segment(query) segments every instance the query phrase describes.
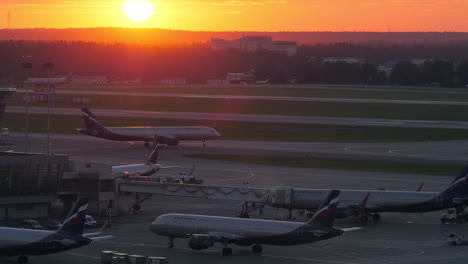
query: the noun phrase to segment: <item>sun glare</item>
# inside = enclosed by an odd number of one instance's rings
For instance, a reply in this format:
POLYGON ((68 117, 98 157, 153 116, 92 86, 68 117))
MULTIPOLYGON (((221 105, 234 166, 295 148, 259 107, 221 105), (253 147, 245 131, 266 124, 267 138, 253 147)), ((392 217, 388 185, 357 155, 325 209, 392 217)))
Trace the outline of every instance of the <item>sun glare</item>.
POLYGON ((151 16, 153 12, 153 4, 149 2, 145 1, 131 1, 124 3, 123 7, 124 11, 127 16, 128 17, 133 20, 140 21, 144 20, 151 16))

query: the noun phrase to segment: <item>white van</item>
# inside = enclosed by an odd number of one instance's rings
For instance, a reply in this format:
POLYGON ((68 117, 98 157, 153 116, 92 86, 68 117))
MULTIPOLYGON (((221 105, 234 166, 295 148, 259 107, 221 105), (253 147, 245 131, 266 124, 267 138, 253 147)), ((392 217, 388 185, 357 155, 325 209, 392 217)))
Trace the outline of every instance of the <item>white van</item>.
POLYGON ((88 228, 93 228, 97 226, 97 223, 92 216, 88 215, 86 215, 85 218, 85 227, 88 228))

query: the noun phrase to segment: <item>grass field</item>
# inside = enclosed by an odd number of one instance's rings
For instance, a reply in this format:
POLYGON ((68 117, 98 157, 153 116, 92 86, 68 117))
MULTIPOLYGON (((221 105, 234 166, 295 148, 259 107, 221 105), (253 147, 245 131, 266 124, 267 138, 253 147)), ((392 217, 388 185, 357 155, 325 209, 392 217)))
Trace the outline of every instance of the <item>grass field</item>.
MULTIPOLYGON (((183 120, 154 119, 109 117, 99 117, 101 123, 106 126, 172 126, 183 125, 188 126, 192 125, 209 126, 214 128, 222 134, 222 139, 241 140, 276 141, 319 142, 404 142, 438 140, 459 140, 468 139, 468 130, 435 129, 421 128, 372 127, 354 126, 317 125, 297 124, 289 124, 238 122, 183 120)), ((65 133, 70 134, 77 133, 75 128, 83 128, 83 121, 81 116, 63 116, 57 115, 51 117, 51 131, 54 133, 65 133)), ((25 123, 25 119, 24 114, 19 114, 5 113, 3 125, 13 131, 24 131, 25 123)), ((46 132, 46 115, 40 115, 30 114, 30 132, 46 132)))
MULTIPOLYGON (((439 120, 468 121, 468 106, 448 105, 419 105, 397 104, 355 103, 320 102, 300 102, 282 101, 252 100, 222 99, 180 98, 160 98, 129 96, 91 96, 92 102, 86 106, 92 109, 99 108, 135 110, 158 111, 196 112, 219 113, 287 115, 305 116, 344 117, 379 118, 422 120, 439 120)), ((52 107, 65 107, 74 108, 80 107, 72 103, 73 95, 57 95, 52 107)), ((25 105, 20 99, 20 94, 15 94, 8 103, 11 105, 25 105)), ((33 106, 46 106, 46 103, 34 103, 33 106)))
POLYGON ((314 157, 313 155, 307 158, 305 157, 288 157, 266 156, 231 155, 208 154, 187 154, 186 157, 213 160, 237 162, 266 165, 293 167, 315 168, 338 169, 346 170, 367 171, 384 172, 401 173, 418 174, 456 176, 464 166, 444 165, 418 164, 406 163, 358 160, 354 160, 323 158, 314 157))

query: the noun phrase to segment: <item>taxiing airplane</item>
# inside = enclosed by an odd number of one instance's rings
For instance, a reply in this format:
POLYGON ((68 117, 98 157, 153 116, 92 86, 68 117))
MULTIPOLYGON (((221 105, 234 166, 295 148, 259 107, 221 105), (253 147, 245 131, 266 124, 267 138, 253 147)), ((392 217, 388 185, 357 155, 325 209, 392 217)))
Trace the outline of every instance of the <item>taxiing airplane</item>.
POLYGON ((151 152, 148 156, 146 162, 142 164, 132 164, 128 165, 112 166, 112 173, 115 174, 130 176, 150 176, 161 169, 169 168, 173 168, 177 166, 163 166, 157 163, 158 151, 159 143, 159 139, 154 139, 154 146, 151 152))
MULTIPOLYGON (((418 189, 417 191, 399 191, 377 190, 341 190, 340 203, 337 213, 337 217, 342 218, 349 216, 361 216, 362 221, 368 221, 368 216, 371 214, 374 220, 380 220, 380 213, 385 212, 401 212, 420 213, 425 212, 438 211, 450 208, 455 208, 457 213, 457 218, 463 217, 468 218, 464 211, 468 203, 468 165, 462 171, 443 192, 423 192, 418 189)), ((291 202, 286 204, 268 204, 274 207, 290 209, 289 217, 291 217, 291 210, 296 209, 315 210, 330 190, 324 189, 291 188, 291 202)))
POLYGON ((160 143, 172 146, 177 146, 181 140, 201 140, 204 146, 206 146, 205 140, 216 139, 222 135, 214 129, 209 127, 195 126, 163 127, 105 127, 100 124, 90 110, 86 108, 81 109, 84 119, 85 129, 78 129, 79 132, 87 135, 110 140, 119 141, 128 141, 132 142, 137 141, 145 141, 145 146, 149 146, 149 142, 153 141, 155 137, 159 138, 160 143))
POLYGON ((232 248, 228 248, 228 244, 235 244, 241 246, 253 246, 252 250, 255 254, 262 252, 262 245, 297 245, 310 243, 342 235, 346 231, 350 231, 358 228, 344 229, 333 228, 337 205, 338 198, 340 191, 336 190, 330 191, 321 208, 310 220, 304 223, 254 219, 248 219, 199 215, 176 214, 166 214, 158 217, 150 226, 150 230, 156 234, 169 237, 169 249, 174 246, 173 242, 174 238, 189 238, 188 244, 190 248, 198 250, 206 249, 213 246, 216 243, 221 243, 224 247, 222 251, 223 255, 232 255, 232 248))
POLYGON ((14 228, 0 227, 0 257, 7 257, 18 256, 18 263, 28 263, 28 256, 35 255, 42 255, 55 253, 77 248, 89 244, 93 241, 108 239, 113 236, 109 236, 93 237, 102 234, 103 228, 100 232, 88 234, 83 234, 85 219, 88 203, 88 198, 80 198, 68 215, 62 226, 56 231, 50 231, 14 228))
POLYGON ((69 73, 67 76, 58 78, 29 78, 24 81, 24 84, 33 85, 41 85, 45 86, 51 84, 49 85, 53 86, 57 84, 62 84, 69 83, 72 75, 72 73, 69 73))

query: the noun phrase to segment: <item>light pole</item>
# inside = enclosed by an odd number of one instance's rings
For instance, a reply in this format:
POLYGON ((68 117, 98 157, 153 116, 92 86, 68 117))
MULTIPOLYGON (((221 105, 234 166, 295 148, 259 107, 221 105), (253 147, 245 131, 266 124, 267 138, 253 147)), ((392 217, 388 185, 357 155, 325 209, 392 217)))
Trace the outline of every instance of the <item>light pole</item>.
POLYGON ((30 101, 29 94, 29 83, 28 81, 29 77, 29 73, 32 69, 32 63, 28 60, 33 57, 31 56, 22 56, 22 57, 27 60, 21 63, 21 64, 23 68, 25 71, 25 80, 24 84, 26 89, 26 107, 25 128, 25 153, 29 153, 29 99, 30 101))
POLYGON ((43 65, 43 69, 46 69, 48 74, 47 93, 47 110, 48 108, 47 115, 47 155, 50 155, 51 153, 50 131, 50 85, 50 70, 54 68, 55 64, 49 61, 50 62, 45 62, 43 65))

